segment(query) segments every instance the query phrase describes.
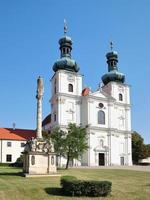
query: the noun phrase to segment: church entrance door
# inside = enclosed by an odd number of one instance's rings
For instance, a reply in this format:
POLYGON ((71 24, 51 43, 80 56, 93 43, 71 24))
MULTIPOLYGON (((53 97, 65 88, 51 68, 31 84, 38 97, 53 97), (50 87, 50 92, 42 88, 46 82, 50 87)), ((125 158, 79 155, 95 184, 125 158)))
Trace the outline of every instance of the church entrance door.
POLYGON ((104 153, 99 153, 99 166, 104 166, 105 164, 105 157, 104 153))
POLYGON ((124 165, 124 157, 120 157, 120 164, 123 165, 124 165))

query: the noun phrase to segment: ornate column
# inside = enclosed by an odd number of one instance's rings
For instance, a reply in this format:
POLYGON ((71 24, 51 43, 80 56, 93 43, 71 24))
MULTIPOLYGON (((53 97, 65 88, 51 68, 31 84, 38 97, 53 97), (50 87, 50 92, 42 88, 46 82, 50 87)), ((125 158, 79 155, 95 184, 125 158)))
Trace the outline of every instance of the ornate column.
POLYGON ((41 139, 42 139, 42 101, 44 89, 43 84, 43 78, 39 76, 39 78, 37 80, 37 93, 36 97, 37 101, 37 129, 36 138, 41 139))

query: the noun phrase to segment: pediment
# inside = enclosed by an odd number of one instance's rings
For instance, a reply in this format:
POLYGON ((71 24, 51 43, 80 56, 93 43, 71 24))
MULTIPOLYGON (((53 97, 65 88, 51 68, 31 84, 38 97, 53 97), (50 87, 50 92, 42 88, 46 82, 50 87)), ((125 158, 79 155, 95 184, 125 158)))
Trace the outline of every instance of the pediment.
POLYGON ((114 99, 114 98, 110 96, 110 95, 103 91, 99 90, 98 91, 91 93, 90 92, 90 96, 97 97, 105 99, 114 99))

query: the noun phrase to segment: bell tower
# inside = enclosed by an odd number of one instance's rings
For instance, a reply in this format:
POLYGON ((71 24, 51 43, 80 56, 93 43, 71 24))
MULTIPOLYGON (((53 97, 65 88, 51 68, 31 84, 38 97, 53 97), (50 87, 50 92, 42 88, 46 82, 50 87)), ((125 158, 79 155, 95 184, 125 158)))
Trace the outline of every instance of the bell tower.
POLYGON ((122 163, 126 165, 132 165, 132 161, 131 140, 131 113, 130 92, 130 86, 125 83, 125 75, 118 70, 118 54, 117 52, 113 50, 113 46, 112 42, 110 43, 111 47, 111 51, 106 54, 107 61, 108 67, 108 72, 102 76, 103 85, 101 90, 108 94, 108 98, 113 97, 114 101, 113 103, 109 103, 108 110, 109 108, 109 126, 114 129, 109 133, 109 134, 111 153, 112 162, 115 162, 119 164, 119 163, 115 157, 115 155, 119 156, 120 158, 120 165, 122 165, 122 163), (119 149, 117 152, 115 148, 114 149, 114 144, 118 145, 119 149))
POLYGON ((117 102, 122 103, 130 104, 130 89, 128 85, 126 84, 125 83, 125 76, 123 73, 119 72, 118 67, 118 54, 117 52, 113 50, 113 44, 111 41, 110 46, 111 51, 106 54, 106 56, 108 67, 108 72, 102 76, 102 81, 104 85, 103 84, 102 90, 104 91, 116 99, 117 102))
POLYGON ((53 68, 54 74, 52 78, 51 79, 52 89, 51 108, 51 114, 52 118, 51 124, 53 129, 54 126, 64 127, 68 125, 68 123, 73 123, 80 124, 80 107, 82 88, 82 77, 79 73, 79 68, 75 60, 72 59, 71 50, 72 52, 72 43, 73 45, 72 39, 68 36, 67 35, 67 25, 65 20, 64 23, 64 36, 59 40, 60 58, 54 63, 53 68))

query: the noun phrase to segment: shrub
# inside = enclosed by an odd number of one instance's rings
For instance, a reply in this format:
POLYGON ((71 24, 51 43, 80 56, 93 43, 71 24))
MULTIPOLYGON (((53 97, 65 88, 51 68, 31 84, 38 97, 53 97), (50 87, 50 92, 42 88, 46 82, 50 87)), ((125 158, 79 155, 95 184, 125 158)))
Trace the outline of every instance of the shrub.
POLYGON ((9 166, 14 167, 21 167, 22 169, 23 165, 23 156, 21 154, 21 156, 17 158, 16 162, 9 164, 9 166))
POLYGON ((7 167, 9 166, 9 163, 0 163, 0 166, 7 167))
POLYGON ((109 195, 111 193, 111 189, 112 183, 108 181, 84 181, 76 179, 76 177, 70 176, 63 176, 61 179, 61 184, 63 192, 65 195, 78 196, 90 196, 92 197, 105 196, 109 195))

